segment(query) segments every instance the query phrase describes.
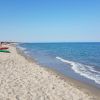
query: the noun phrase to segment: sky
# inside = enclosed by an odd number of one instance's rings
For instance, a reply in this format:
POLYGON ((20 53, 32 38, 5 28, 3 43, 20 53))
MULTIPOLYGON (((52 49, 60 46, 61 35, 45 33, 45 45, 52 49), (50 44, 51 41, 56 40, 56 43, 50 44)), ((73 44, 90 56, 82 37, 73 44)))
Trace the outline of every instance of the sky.
POLYGON ((26 42, 100 42, 100 0, 0 0, 0 41, 7 41, 26 42))

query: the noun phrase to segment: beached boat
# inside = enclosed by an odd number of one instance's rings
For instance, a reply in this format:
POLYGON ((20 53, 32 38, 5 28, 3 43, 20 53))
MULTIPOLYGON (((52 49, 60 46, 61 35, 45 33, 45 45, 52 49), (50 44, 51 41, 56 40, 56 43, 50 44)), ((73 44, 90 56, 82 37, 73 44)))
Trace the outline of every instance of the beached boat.
POLYGON ((10 53, 10 51, 6 50, 0 50, 0 52, 10 53))
POLYGON ((0 50, 4 50, 9 48, 8 47, 0 47, 0 50))

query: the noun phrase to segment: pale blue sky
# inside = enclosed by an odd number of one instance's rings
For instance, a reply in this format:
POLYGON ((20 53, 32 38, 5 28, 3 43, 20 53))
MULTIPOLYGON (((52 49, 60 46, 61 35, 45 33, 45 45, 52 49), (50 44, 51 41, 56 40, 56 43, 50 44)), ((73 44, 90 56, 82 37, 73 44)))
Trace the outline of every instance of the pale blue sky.
POLYGON ((0 40, 8 40, 26 42, 75 42, 82 42, 86 41, 91 42, 100 42, 100 0, 0 0, 0 40))

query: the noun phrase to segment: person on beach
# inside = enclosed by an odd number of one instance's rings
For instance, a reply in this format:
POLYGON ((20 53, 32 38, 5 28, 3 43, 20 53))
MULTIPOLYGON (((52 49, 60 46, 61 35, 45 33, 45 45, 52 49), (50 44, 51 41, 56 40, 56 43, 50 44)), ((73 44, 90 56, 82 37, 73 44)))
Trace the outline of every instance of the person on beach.
POLYGON ((0 42, 0 46, 1 48, 4 42, 0 42))
POLYGON ((0 42, 0 47, 2 47, 2 42, 0 42))

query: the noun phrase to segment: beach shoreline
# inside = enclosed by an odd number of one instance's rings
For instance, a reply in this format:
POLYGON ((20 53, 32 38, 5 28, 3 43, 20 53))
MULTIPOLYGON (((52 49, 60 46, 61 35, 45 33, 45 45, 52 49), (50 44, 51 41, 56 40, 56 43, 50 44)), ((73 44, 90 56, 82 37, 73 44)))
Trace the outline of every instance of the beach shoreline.
MULTIPOLYGON (((20 78, 16 80, 20 80, 21 82, 17 81, 19 82, 16 87, 13 87, 12 84, 8 84, 7 86, 11 85, 12 87, 12 88, 10 87, 14 92, 15 97, 13 97, 14 99, 12 100, 20 100, 19 97, 22 100, 26 100, 26 98, 24 97, 31 98, 33 99, 31 100, 43 100, 39 98, 46 98, 46 100, 58 100, 56 99, 63 100, 61 99, 68 100, 80 100, 78 99, 85 100, 99 100, 100 96, 100 89, 97 89, 97 88, 87 84, 81 82, 73 79, 69 77, 64 77, 66 76, 61 75, 55 71, 51 69, 42 67, 35 61, 29 57, 21 50, 17 48, 13 45, 8 46, 10 47, 11 53, 7 54, 7 55, 2 53, 0 56, 2 59, 2 61, 5 61, 5 57, 6 57, 6 59, 9 63, 9 65, 8 67, 6 62, 5 63, 7 68, 11 67, 10 66, 10 63, 11 62, 13 62, 12 67, 12 71, 14 65, 14 71, 15 69, 17 73, 18 74, 14 76, 17 78, 20 78), (24 88, 20 88, 20 91, 17 94, 16 89, 18 89, 19 88, 19 84, 23 84, 22 83, 22 79, 24 84, 21 86, 24 88), (31 87, 30 88, 28 91, 26 88, 26 87, 31 87), (27 92, 30 92, 30 96, 28 96, 27 92), (9 62, 9 60, 9 59, 12 60, 9 62), (29 81, 30 85, 30 86, 28 84, 29 81), (22 94, 23 94, 23 96, 19 95, 22 94), (27 93, 24 92, 26 91, 27 93), (35 91, 36 93, 33 92, 35 91), (36 99, 37 98, 39 99, 36 99)), ((4 91, 8 93, 5 89, 1 90, 4 91)), ((2 62, 0 64, 5 67, 2 62)), ((8 82, 11 81, 10 77, 8 81, 8 82)), ((11 83, 15 84, 14 80, 13 82, 11 83)), ((9 94, 10 95, 9 98, 10 100, 11 95, 9 94)), ((9 71, 8 74, 11 74, 9 71)), ((14 72, 11 73, 14 74, 14 72)), ((0 94, 1 96, 1 91, 0 94)), ((27 99, 30 100, 32 99, 27 99)))
POLYGON ((35 60, 35 59, 31 57, 24 53, 24 51, 23 51, 19 48, 15 46, 16 50, 18 53, 19 54, 23 56, 24 58, 25 56, 25 60, 26 58, 29 62, 33 62, 37 64, 41 67, 45 68, 48 72, 55 74, 55 75, 61 77, 59 78, 69 83, 70 84, 75 86, 75 87, 80 89, 85 92, 91 94, 89 95, 93 95, 97 97, 100 97, 100 88, 97 88, 97 87, 90 84, 85 83, 79 80, 74 79, 71 77, 67 76, 67 77, 61 74, 55 70, 54 69, 45 67, 41 65, 36 61, 35 60))

